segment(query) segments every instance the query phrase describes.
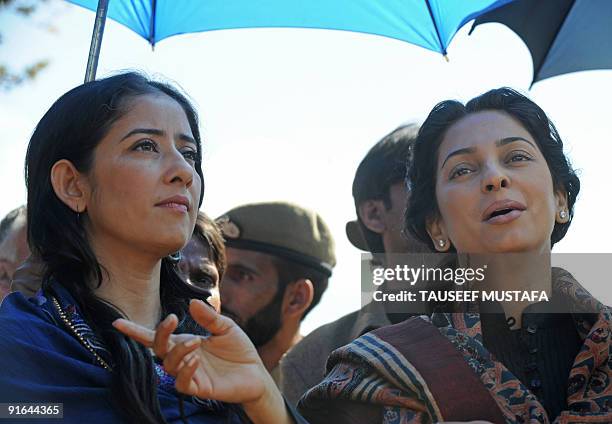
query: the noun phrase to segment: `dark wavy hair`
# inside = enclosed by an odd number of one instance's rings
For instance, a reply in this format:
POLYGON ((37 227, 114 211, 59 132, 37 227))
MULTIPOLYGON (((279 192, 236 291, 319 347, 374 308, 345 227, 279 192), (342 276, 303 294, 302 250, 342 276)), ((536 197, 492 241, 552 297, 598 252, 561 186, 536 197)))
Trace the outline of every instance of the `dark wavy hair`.
MULTIPOLYGON (((148 423, 166 422, 162 414, 157 395, 156 376, 151 355, 145 348, 114 329, 110 323, 124 315, 117 307, 96 297, 90 283, 95 281, 99 287, 103 279, 103 270, 90 246, 86 232, 76 214, 56 196, 50 179, 52 166, 61 159, 69 160, 81 173, 88 173, 92 168, 95 149, 114 123, 128 112, 133 100, 144 95, 167 95, 176 101, 184 111, 197 144, 198 157, 194 166, 203 183, 199 201, 201 206, 204 190, 204 183, 201 165, 201 141, 196 111, 185 96, 169 85, 150 80, 138 73, 129 72, 87 83, 72 89, 57 100, 39 122, 28 145, 25 167, 27 194, 28 241, 33 252, 43 260, 45 268, 42 286, 47 295, 54 295, 50 282, 54 280, 63 285, 75 299, 85 319, 109 350, 112 357, 112 380, 110 391, 114 404, 129 422, 148 423)), ((170 258, 162 258, 160 292, 163 314, 174 313, 179 317, 179 332, 202 334, 203 330, 196 325, 187 312, 189 298, 200 297, 182 281, 170 258)))
MULTIPOLYGON (((224 238, 221 230, 214 220, 201 211, 198 214, 194 231, 194 236, 198 236, 201 240, 208 248, 209 256, 217 269, 219 278, 221 282, 227 266, 226 252, 224 238)), ((209 275, 211 282, 213 277, 209 275)))
POLYGON ((467 115, 483 111, 498 111, 506 113, 521 123, 526 130, 532 135, 545 159, 551 174, 554 188, 567 194, 569 217, 568 222, 561 224, 555 223, 551 237, 551 247, 565 236, 574 214, 574 205, 580 189, 580 182, 568 159, 563 152, 563 143, 553 123, 539 106, 527 97, 510 88, 499 88, 487 92, 471 100, 465 104, 452 100, 443 101, 435 106, 421 127, 414 145, 412 160, 407 177, 407 182, 411 190, 410 199, 405 215, 405 229, 424 242, 433 247, 433 243, 427 232, 427 221, 440 215, 435 193, 438 156, 439 147, 448 129, 455 123, 467 115))

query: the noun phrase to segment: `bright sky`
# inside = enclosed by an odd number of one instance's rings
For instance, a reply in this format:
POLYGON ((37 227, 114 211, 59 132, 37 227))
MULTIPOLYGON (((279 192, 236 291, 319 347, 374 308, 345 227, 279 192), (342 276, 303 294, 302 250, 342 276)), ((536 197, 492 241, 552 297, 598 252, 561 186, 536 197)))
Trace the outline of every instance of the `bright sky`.
MULTIPOLYGON (((147 42, 120 24, 107 21, 98 71, 99 77, 124 69, 139 69, 177 83, 189 94, 199 109, 205 145, 206 194, 203 209, 215 218, 236 205, 252 201, 289 200, 318 211, 330 226, 336 239, 338 264, 322 302, 303 323, 304 333, 360 307, 360 252, 349 243, 344 234, 344 224, 355 216, 350 187, 357 165, 370 147, 384 135, 405 121, 422 121, 437 102, 451 98, 467 100, 493 87, 510 86, 528 94, 552 117, 560 132, 574 166, 580 171, 582 185, 574 222, 566 238, 554 248, 556 252, 583 253, 610 253, 612 203, 608 178, 612 151, 612 121, 608 107, 612 96, 612 71, 592 71, 561 76, 538 83, 528 92, 532 71, 531 56, 521 40, 506 27, 496 24, 483 25, 468 37, 469 23, 456 36, 449 49, 449 64, 439 54, 399 41, 376 36, 335 31, 296 29, 229 30, 177 36, 161 41, 153 52, 147 42)), ((0 27, 5 38, 0 46, 0 62, 19 70, 39 59, 48 58, 51 65, 35 80, 0 95, 0 217, 26 200, 22 169, 26 146, 36 123, 59 96, 83 81, 95 13, 63 2, 51 1, 30 19, 8 14, 0 15, 0 27)), ((612 292, 606 285, 610 278, 598 272, 597 278, 582 282, 606 304, 612 304, 612 292)))

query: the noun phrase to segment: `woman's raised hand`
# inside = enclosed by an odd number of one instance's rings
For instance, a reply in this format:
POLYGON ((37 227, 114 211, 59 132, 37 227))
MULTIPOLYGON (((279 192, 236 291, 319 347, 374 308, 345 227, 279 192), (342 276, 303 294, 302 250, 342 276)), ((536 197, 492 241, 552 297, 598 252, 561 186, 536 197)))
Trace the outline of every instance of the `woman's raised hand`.
POLYGON ((241 403, 247 413, 254 422, 265 422, 270 419, 280 423, 291 422, 288 417, 282 397, 260 359, 254 346, 244 332, 230 319, 219 314, 200 300, 192 300, 189 307, 190 314, 197 323, 210 332, 210 336, 205 337, 188 334, 172 334, 178 324, 177 316, 170 314, 154 331, 125 319, 118 319, 112 324, 122 333, 152 349, 157 357, 163 360, 164 370, 176 378, 176 390, 205 399, 213 399, 230 403, 241 403))

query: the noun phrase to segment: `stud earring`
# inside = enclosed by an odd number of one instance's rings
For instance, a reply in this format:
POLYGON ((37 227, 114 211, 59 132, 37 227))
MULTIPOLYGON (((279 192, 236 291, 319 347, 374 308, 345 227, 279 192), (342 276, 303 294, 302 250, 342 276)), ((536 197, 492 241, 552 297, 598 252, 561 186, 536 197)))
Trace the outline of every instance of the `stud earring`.
POLYGON ((440 239, 439 241, 438 239, 438 244, 440 248, 441 248, 445 247, 446 243, 446 240, 444 240, 440 239))
POLYGON ((567 212, 565 210, 561 210, 559 214, 559 217, 563 220, 565 220, 567 217, 567 212))

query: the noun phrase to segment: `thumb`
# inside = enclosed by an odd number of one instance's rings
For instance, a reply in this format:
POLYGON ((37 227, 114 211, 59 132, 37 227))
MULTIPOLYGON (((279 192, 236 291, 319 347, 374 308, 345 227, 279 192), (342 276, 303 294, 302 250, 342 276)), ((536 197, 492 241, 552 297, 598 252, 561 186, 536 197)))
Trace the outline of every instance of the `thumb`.
POLYGON ((209 306, 199 299, 191 299, 189 306, 189 312, 193 319, 202 327, 209 331, 213 335, 221 335, 228 332, 234 324, 234 322, 228 318, 218 313, 210 306, 209 306))

